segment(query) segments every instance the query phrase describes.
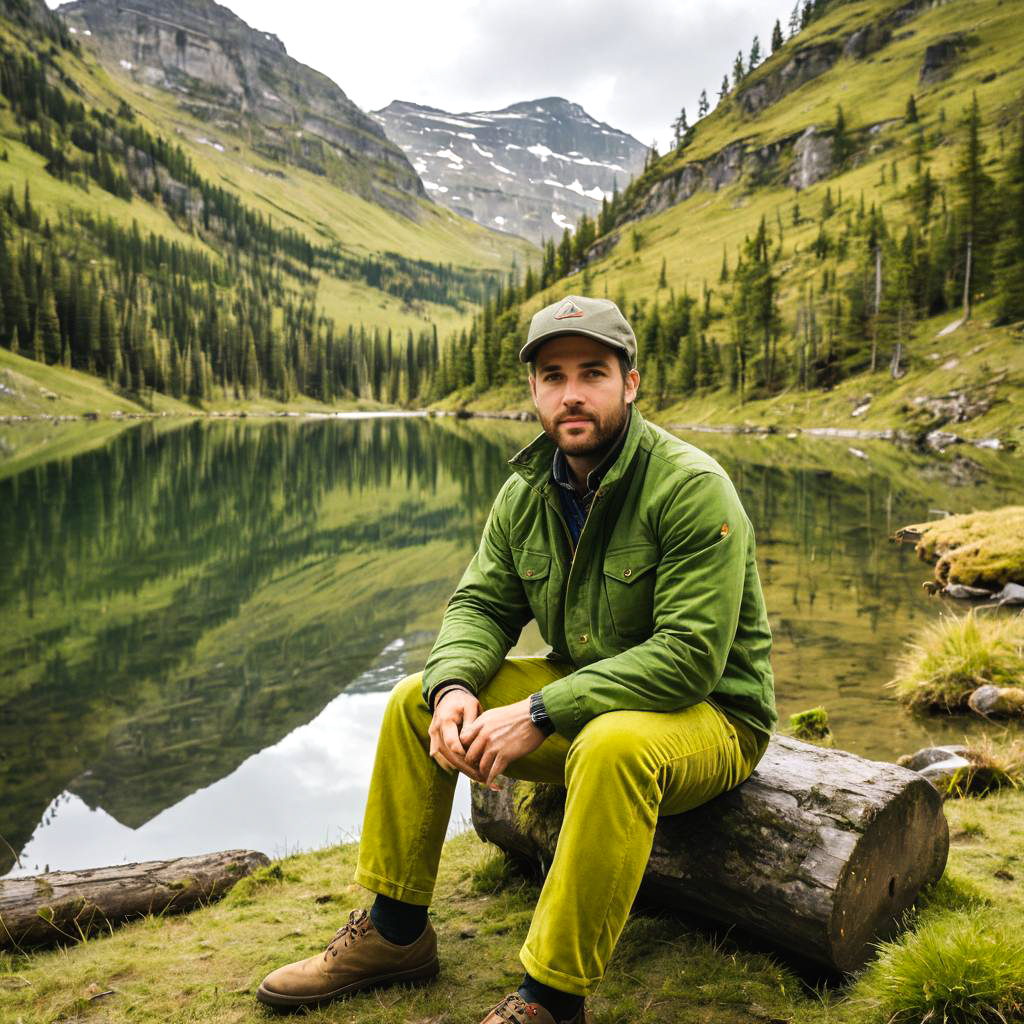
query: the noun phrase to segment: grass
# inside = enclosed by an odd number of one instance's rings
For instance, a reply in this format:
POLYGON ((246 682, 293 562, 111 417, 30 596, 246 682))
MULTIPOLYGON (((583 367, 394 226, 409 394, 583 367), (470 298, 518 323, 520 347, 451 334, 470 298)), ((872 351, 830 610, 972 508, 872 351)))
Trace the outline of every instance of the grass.
POLYGON ((864 983, 873 993, 866 1001, 888 1024, 909 1024, 926 1021, 971 1024, 984 1021, 1001 1024, 1024 1016, 1024 942, 1018 929, 993 918, 988 910, 976 910, 957 917, 944 916, 923 925, 904 941, 884 944, 864 983))
MULTIPOLYGON (((1018 922, 1024 911, 1024 893, 1014 879, 1024 842, 1024 792, 1004 791, 983 800, 971 798, 946 804, 953 842, 946 876, 921 899, 904 936, 881 947, 878 959, 849 984, 802 978, 780 959, 746 945, 740 936, 702 931, 673 916, 637 912, 629 919, 606 976, 589 1002, 595 1024, 666 1024, 685 1021, 737 1024, 773 1020, 804 1024, 863 1024, 944 1019, 980 1024, 994 1020, 993 1007, 1013 1021, 1024 981, 1018 922)), ((269 969, 321 950, 350 908, 365 904, 367 894, 350 882, 356 846, 348 844, 282 859, 236 887, 225 900, 183 916, 150 917, 64 950, 0 954, 0 996, 3 1019, 30 1024, 64 1021, 221 1022, 236 1024, 275 1019, 254 1001, 255 987, 269 969)), ((446 843, 432 916, 440 939, 442 972, 438 982, 420 989, 393 989, 361 995, 308 1013, 311 1020, 381 1024, 477 1024, 496 1001, 516 986, 523 972, 517 958, 539 892, 537 882, 514 873, 502 856, 468 832, 446 843)))
POLYGON ((977 511, 904 527, 908 534, 921 534, 915 548, 922 560, 935 562, 935 577, 941 584, 954 583, 999 590, 1008 582, 1024 583, 1024 506, 1011 506, 987 511, 977 511))
POLYGON ((889 683, 900 700, 914 708, 952 712, 963 710, 971 693, 981 685, 1016 686, 1024 679, 1024 616, 978 615, 972 610, 964 616, 945 616, 923 627, 919 640, 912 643, 898 661, 896 675, 889 683))

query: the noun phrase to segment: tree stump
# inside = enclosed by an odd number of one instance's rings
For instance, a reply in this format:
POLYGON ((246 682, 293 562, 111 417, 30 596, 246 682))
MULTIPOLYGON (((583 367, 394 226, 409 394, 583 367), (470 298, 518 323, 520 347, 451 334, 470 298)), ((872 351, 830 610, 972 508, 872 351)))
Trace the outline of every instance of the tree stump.
POLYGON ((222 897, 241 878, 270 863, 266 855, 255 851, 232 850, 206 855, 74 871, 48 873, 26 877, 0 880, 0 949, 57 944, 80 940, 93 931, 150 913, 181 912, 222 897))
MULTIPOLYGON (((939 795, 930 783, 912 770, 776 736, 752 776, 739 787, 688 813, 661 818, 641 890, 667 908, 697 914, 744 930, 789 953, 834 970, 853 972, 871 958, 873 942, 893 936, 923 887, 941 878, 948 851, 948 831, 939 795)), ((564 809, 564 788, 507 781, 499 793, 473 785, 472 820, 478 834, 517 858, 550 865, 564 809)))

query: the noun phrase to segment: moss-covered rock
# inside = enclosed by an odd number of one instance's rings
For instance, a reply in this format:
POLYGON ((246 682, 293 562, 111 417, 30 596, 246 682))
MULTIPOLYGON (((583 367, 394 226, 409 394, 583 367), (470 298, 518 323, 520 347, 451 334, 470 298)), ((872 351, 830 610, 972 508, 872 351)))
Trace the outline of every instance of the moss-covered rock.
POLYGON ((898 531, 896 537, 910 539, 917 537, 916 550, 921 558, 935 563, 935 577, 943 585, 951 583, 996 590, 1008 583, 1024 583, 1024 506, 1009 506, 1000 509, 957 515, 934 521, 910 525, 898 531))

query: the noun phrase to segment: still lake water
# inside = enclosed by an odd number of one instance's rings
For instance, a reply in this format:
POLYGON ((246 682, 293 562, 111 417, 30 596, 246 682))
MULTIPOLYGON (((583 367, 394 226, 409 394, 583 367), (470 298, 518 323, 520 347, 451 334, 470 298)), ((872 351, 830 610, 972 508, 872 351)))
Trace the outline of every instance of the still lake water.
MULTIPOLYGON (((529 423, 403 419, 135 424, 89 450, 0 475, 0 875, 85 867, 247 846, 277 855, 353 838, 360 826, 379 723, 390 686, 422 665, 446 602, 473 550, 493 496, 509 472, 505 460, 537 432, 529 423)), ((890 543, 892 530, 936 513, 1019 503, 1023 481, 1020 460, 975 450, 926 459, 880 443, 851 450, 846 443, 701 435, 687 437, 719 459, 732 476, 756 529, 761 574, 775 640, 774 664, 780 716, 824 703, 839 746, 884 761, 931 741, 956 741, 979 723, 910 716, 882 688, 904 643, 945 607, 920 589, 930 572, 909 547, 890 543)), ((518 653, 539 653, 543 643, 532 624, 519 640, 518 653)), ((453 828, 468 816, 468 788, 458 792, 453 828)))

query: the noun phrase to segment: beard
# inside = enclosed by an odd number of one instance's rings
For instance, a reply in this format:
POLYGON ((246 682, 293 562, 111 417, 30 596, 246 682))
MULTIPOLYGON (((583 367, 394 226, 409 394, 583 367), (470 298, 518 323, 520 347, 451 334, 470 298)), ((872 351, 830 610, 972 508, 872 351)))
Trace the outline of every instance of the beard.
MULTIPOLYGON (((613 448, 629 418, 629 405, 623 401, 618 407, 603 416, 593 411, 571 411, 562 412, 552 419, 540 418, 543 431, 566 456, 600 458, 613 448), (594 426, 586 428, 578 435, 570 434, 561 425, 564 421, 573 419, 587 420, 594 426)), ((624 386, 622 392, 624 398, 624 386)))

